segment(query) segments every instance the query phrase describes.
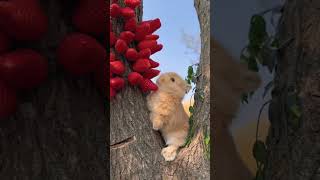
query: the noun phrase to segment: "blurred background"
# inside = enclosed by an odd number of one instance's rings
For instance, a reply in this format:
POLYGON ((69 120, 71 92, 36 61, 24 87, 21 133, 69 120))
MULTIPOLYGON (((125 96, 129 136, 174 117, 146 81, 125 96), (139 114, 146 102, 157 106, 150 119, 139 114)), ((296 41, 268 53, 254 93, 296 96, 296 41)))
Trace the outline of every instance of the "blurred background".
MULTIPOLYGON (((211 35, 233 56, 235 60, 239 61, 241 50, 247 45, 248 39, 248 33, 250 20, 252 15, 283 4, 284 0, 243 0, 239 1, 229 0, 215 0, 211 8, 211 35)), ((235 139, 237 146, 242 158, 249 167, 251 171, 256 171, 256 167, 254 159, 251 152, 255 138, 256 127, 259 111, 263 104, 270 99, 270 91, 264 99, 262 96, 266 84, 272 80, 273 76, 266 68, 260 66, 260 71, 259 73, 263 81, 262 85, 256 92, 252 98, 250 99, 248 104, 242 104, 238 114, 231 128, 232 133, 235 139)), ((261 118, 261 122, 259 130, 260 137, 263 141, 267 134, 269 125, 267 113, 269 107, 265 107, 261 118)), ((267 31, 273 31, 270 27, 267 31)))

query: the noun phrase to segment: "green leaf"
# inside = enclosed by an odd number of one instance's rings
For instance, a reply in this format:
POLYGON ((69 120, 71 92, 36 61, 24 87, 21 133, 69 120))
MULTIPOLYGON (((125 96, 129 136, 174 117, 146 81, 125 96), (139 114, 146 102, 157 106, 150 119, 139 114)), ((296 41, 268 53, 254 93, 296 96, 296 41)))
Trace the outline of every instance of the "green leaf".
POLYGON ((189 111, 192 115, 194 112, 194 107, 193 106, 189 106, 189 111))
POLYGON ((192 78, 194 75, 193 67, 191 66, 189 66, 188 69, 188 75, 189 79, 193 79, 192 78))
POLYGON ((254 145, 253 150, 253 155, 257 162, 259 162, 263 164, 265 164, 266 159, 267 155, 267 150, 265 144, 261 141, 257 140, 254 145))
POLYGON ((296 105, 292 105, 290 108, 290 110, 292 113, 296 118, 300 118, 302 113, 301 112, 301 111, 298 105, 294 104, 296 105))
POLYGON ((206 136, 208 137, 205 137, 205 144, 208 145, 209 145, 210 141, 210 136, 206 136))
POLYGON ((266 23, 264 17, 260 15, 253 15, 251 19, 249 33, 249 39, 250 43, 253 47, 257 47, 261 45, 265 41, 268 36, 266 29, 266 23))

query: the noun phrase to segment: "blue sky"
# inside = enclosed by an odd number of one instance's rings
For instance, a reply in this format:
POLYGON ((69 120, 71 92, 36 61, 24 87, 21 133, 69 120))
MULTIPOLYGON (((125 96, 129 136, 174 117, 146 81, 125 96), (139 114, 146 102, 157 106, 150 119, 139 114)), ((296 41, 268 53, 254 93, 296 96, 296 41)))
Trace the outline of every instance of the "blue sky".
MULTIPOLYGON (((193 0, 184 0, 182 4, 181 1, 159 0, 144 0, 143 3, 143 20, 148 20, 158 18, 160 18, 162 26, 158 31, 154 32, 160 36, 159 42, 163 44, 164 46, 163 50, 150 57, 154 60, 160 63, 159 70, 161 70, 161 73, 168 72, 176 72, 184 78, 187 76, 187 70, 188 66, 197 62, 199 58, 197 54, 191 53, 185 44, 183 40, 183 32, 189 35, 196 37, 200 37, 200 31, 198 19, 193 3, 193 0)), ((190 98, 190 93, 186 97, 186 98, 190 98)))

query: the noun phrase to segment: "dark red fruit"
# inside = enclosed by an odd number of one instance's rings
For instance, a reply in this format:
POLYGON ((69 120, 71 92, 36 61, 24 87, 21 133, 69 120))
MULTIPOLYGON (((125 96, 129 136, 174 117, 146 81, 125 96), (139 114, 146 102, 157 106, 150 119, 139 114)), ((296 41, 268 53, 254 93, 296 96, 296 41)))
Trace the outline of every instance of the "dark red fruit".
POLYGON ((137 72, 144 72, 150 68, 151 66, 151 65, 148 59, 139 59, 133 64, 132 69, 137 72))
POLYGON ((143 76, 140 74, 136 72, 131 72, 128 76, 128 81, 130 85, 136 85, 141 84, 139 83, 143 80, 143 76))
POLYGON ((120 90, 124 87, 125 83, 124 79, 119 77, 113 77, 115 78, 111 78, 110 81, 110 87, 111 87, 116 90, 120 90))
POLYGON ((93 38, 85 34, 79 33, 73 33, 66 36, 60 44, 57 51, 58 57, 58 62, 63 65, 64 69, 73 75, 81 75, 93 72, 101 63, 107 59, 106 49, 93 38))
POLYGON ((1 30, 5 32, 10 36, 17 40, 24 40, 28 41, 37 40, 41 39, 47 31, 48 27, 48 19, 46 15, 40 6, 39 2, 35 0, 21 1, 23 0, 12 0, 8 1, 0 1, 0 24, 1 30))
POLYGON ((97 36, 104 35, 106 34, 107 30, 105 25, 107 21, 106 16, 107 12, 107 8, 101 8, 106 6, 106 4, 105 0, 81 0, 75 10, 72 19, 73 23, 75 26, 80 32, 92 34, 97 36))
POLYGON ((110 69, 112 73, 119 75, 123 75, 125 71, 125 67, 123 63, 120 61, 112 61, 114 62, 110 62, 110 69))
POLYGON ((11 86, 17 88, 33 88, 39 86, 47 78, 48 72, 48 64, 47 59, 38 53, 30 49, 21 49, 11 52, 5 54, 0 57, 0 77, 4 80, 11 86))

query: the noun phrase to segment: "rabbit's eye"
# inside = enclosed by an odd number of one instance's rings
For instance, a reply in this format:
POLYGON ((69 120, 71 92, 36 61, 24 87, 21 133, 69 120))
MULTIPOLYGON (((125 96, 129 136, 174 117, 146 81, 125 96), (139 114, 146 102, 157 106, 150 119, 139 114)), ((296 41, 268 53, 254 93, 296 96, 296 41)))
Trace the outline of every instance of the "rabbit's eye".
POLYGON ((175 82, 175 79, 173 78, 170 79, 172 80, 170 81, 175 82))

